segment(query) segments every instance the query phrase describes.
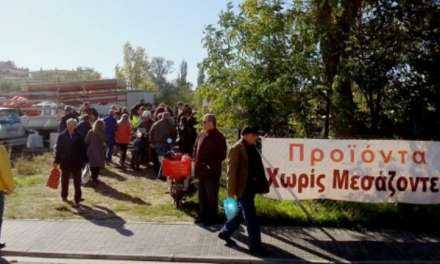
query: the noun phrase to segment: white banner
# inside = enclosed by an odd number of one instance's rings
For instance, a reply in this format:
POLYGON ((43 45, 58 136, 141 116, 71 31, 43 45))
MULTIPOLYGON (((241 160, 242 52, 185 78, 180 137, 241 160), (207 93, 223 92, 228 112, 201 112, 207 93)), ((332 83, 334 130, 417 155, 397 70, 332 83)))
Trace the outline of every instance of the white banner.
POLYGON ((267 176, 271 187, 268 197, 276 199, 296 200, 315 199, 327 199, 374 203, 393 202, 420 204, 440 204, 440 142, 426 141, 382 140, 332 140, 308 139, 264 138, 262 144, 262 154, 267 176))

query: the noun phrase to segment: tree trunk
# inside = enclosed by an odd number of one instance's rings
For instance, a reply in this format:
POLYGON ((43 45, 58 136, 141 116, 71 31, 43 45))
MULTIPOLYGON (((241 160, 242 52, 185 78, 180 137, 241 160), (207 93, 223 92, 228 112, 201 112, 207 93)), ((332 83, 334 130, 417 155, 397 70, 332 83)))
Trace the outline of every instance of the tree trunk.
MULTIPOLYGON (((329 96, 328 94, 325 99, 326 101, 325 117, 324 132, 324 138, 328 138, 329 137, 330 127, 330 121, 331 107, 331 103, 330 94, 329 96)), ((330 89, 328 89, 327 92, 327 94, 331 93, 330 92, 330 89)))
POLYGON ((350 136, 355 133, 356 128, 354 117, 355 105, 353 100, 351 79, 343 78, 340 64, 345 55, 346 42, 349 37, 351 27, 358 15, 363 0, 347 0, 343 2, 343 11, 341 16, 336 19, 333 18, 333 7, 330 0, 323 0, 325 1, 316 0, 315 4, 317 11, 318 28, 320 36, 320 45, 325 71, 325 83, 329 92, 327 95, 330 99, 326 106, 326 120, 324 130, 324 136, 328 137, 330 129, 330 121, 333 120, 334 134, 338 137, 350 136), (335 86, 335 78, 339 74, 342 78, 335 86))
POLYGON ((324 134, 324 138, 328 138, 330 133, 330 126, 332 107, 331 103, 332 85, 335 74, 336 76, 337 62, 337 58, 333 52, 336 47, 331 47, 336 44, 334 37, 331 33, 332 33, 332 10, 330 2, 326 0, 322 3, 318 0, 315 2, 318 13, 317 11, 318 28, 320 36, 320 44, 322 57, 324 65, 324 85, 328 88, 326 89, 325 106, 325 115, 324 134))

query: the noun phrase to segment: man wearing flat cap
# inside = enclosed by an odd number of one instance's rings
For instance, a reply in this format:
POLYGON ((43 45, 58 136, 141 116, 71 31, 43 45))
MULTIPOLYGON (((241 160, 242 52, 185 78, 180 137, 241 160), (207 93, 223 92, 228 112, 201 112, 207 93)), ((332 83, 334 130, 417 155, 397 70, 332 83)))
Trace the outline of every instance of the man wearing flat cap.
POLYGON ((230 150, 228 156, 228 162, 227 183, 228 195, 238 201, 239 213, 233 219, 228 220, 220 232, 218 237, 229 243, 234 243, 231 239, 232 234, 238 229, 241 223, 242 217, 244 217, 248 233, 248 241, 250 252, 257 255, 264 254, 264 249, 262 249, 260 228, 256 214, 255 204, 254 199, 256 194, 269 192, 269 185, 265 175, 264 168, 261 157, 255 145, 258 138, 258 133, 256 129, 251 127, 245 127, 241 133, 242 137, 230 150))

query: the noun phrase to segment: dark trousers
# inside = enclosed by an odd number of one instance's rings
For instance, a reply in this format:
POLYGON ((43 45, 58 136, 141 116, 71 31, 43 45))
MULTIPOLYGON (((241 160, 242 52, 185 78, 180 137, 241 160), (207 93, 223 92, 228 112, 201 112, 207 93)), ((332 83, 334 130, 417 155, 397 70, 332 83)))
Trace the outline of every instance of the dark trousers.
POLYGON ((247 227, 249 249, 256 249, 260 248, 261 244, 261 233, 260 228, 256 214, 255 201, 254 203, 255 194, 249 193, 238 199, 238 203, 239 213, 232 219, 226 222, 224 226, 221 231, 228 236, 232 236, 232 235, 239 227, 241 223, 243 218, 247 227))
POLYGON ((69 182, 70 178, 73 178, 75 193, 75 197, 74 195, 75 202, 80 202, 81 198, 82 198, 81 185, 81 169, 79 168, 77 169, 62 169, 61 180, 61 197, 67 199, 69 190, 69 182))
POLYGON ((121 154, 120 161, 120 163, 122 166, 125 165, 126 158, 128 146, 128 144, 118 144, 121 154))
POLYGON ((218 195, 220 183, 221 170, 220 172, 211 172, 207 175, 203 175, 199 177, 199 188, 198 192, 199 204, 199 219, 204 222, 209 223, 215 223, 218 219, 218 195))
POLYGON ((98 178, 100 171, 100 167, 90 167, 91 175, 92 180, 96 182, 98 179, 98 178))
POLYGON ((5 201, 5 195, 4 193, 0 191, 0 234, 1 236, 1 232, 3 220, 3 216, 5 204, 4 205, 5 201))
POLYGON ((150 147, 149 149, 150 153, 150 159, 153 164, 153 169, 156 176, 157 177, 159 178, 160 177, 159 172, 160 172, 161 164, 159 160, 159 158, 156 152, 155 148, 150 147))

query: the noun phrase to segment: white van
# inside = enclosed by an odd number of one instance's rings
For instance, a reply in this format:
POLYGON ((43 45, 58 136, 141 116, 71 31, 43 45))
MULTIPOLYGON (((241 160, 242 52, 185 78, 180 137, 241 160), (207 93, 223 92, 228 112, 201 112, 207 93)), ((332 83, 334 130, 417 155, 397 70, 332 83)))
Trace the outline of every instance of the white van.
POLYGON ((27 140, 27 132, 21 121, 20 116, 20 112, 18 109, 6 108, 0 108, 0 144, 7 145, 11 147, 25 147, 27 140))

